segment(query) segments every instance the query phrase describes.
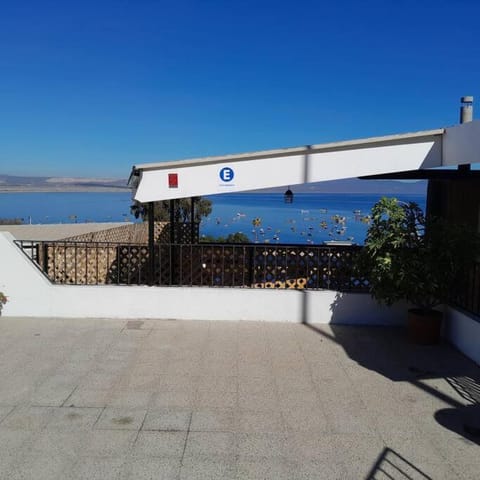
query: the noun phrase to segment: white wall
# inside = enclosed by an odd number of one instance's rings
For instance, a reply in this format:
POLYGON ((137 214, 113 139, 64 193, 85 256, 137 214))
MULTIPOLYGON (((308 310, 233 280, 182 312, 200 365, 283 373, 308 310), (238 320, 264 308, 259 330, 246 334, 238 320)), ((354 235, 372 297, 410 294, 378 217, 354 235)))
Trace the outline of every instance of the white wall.
POLYGON ((480 149, 479 145, 480 139, 480 121, 474 119, 474 121, 447 128, 443 137, 442 158, 442 165, 449 166, 455 166, 461 164, 472 164, 480 162, 480 149))
POLYGON ((93 318, 149 318, 191 320, 242 320, 323 323, 368 324, 372 325, 389 324, 400 324, 404 323, 405 309, 401 305, 396 308, 381 308, 366 294, 340 294, 330 291, 302 291, 237 288, 120 286, 86 286, 52 285, 13 242, 11 234, 0 232, 0 289, 10 298, 2 314, 10 316, 93 318))
POLYGON ((473 319, 468 315, 452 308, 448 307, 445 309, 446 317, 445 335, 455 346, 467 356, 480 365, 480 322, 473 319))
MULTIPOLYGON (((128 319, 137 318, 191 320, 242 320, 305 323, 331 323, 361 325, 404 325, 406 310, 405 305, 397 305, 393 308, 379 307, 367 294, 342 294, 330 291, 306 291, 236 288, 122 286, 82 286, 52 285, 13 242, 14 238, 8 233, 0 231, 0 290, 10 298, 3 311, 3 315, 17 317, 116 318, 128 319)), ((445 336, 461 351, 480 365, 480 323, 452 308, 447 308, 445 336)))

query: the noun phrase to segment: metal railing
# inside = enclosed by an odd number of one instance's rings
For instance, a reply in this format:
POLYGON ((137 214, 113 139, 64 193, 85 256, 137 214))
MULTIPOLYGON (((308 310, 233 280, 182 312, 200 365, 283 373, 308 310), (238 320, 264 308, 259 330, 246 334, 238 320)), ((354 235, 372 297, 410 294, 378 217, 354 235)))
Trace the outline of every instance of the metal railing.
POLYGON ((455 294, 452 300, 452 305, 459 307, 469 313, 480 316, 480 262, 474 262, 467 273, 467 277, 461 292, 455 294))
POLYGON ((52 282, 58 284, 87 285, 115 284, 122 285, 162 285, 302 289, 327 289, 343 291, 367 291, 367 282, 362 278, 357 278, 354 273, 353 261, 360 248, 356 246, 325 246, 270 244, 223 244, 205 243, 193 244, 155 245, 153 259, 151 263, 147 244, 121 244, 109 242, 78 242, 66 241, 28 242, 16 241, 19 245, 29 256, 52 282))

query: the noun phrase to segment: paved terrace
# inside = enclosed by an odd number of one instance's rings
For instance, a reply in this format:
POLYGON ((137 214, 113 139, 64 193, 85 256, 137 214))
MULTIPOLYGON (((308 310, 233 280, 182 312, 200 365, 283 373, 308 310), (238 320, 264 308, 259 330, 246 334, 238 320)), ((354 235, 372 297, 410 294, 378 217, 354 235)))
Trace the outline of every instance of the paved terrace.
POLYGON ((418 347, 407 345, 402 329, 323 326, 238 322, 207 322, 29 319, 1 317, 0 322, 0 479, 21 479, 256 479, 478 479, 480 466, 478 445, 463 432, 459 412, 480 400, 480 369, 448 346, 418 347))

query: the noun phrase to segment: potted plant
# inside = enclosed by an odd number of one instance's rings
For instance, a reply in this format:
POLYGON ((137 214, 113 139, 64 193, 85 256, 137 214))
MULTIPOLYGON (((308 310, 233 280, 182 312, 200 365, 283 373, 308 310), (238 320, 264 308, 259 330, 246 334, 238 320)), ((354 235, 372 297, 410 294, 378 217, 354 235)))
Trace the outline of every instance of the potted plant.
POLYGON ((368 229, 364 247, 360 255, 357 267, 363 276, 368 280, 370 292, 379 303, 390 305, 397 301, 404 300, 415 306, 409 310, 408 323, 408 331, 410 340, 416 343, 427 344, 438 343, 441 329, 442 313, 434 308, 452 300, 456 292, 460 292, 466 281, 466 274, 479 251, 479 236, 466 226, 449 224, 446 220, 438 218, 426 218, 420 207, 415 202, 405 203, 393 198, 382 197, 372 208, 371 223, 368 229))
POLYGON ((7 302, 8 300, 4 293, 0 291, 0 315, 1 315, 3 307, 7 302))

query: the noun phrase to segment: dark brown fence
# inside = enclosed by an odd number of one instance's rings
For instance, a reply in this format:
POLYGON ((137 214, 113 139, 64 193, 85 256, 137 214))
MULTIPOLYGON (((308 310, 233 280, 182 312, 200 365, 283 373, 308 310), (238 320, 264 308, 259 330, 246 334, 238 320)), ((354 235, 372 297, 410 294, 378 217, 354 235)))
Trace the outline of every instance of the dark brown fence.
POLYGON ((464 310, 477 316, 480 316, 480 262, 475 262, 467 273, 467 278, 462 289, 462 291, 457 293, 452 300, 452 304, 456 305, 464 310))
POLYGON ((249 244, 200 244, 155 245, 153 262, 150 268, 148 246, 143 244, 119 244, 107 242, 86 242, 56 241, 49 242, 17 242, 24 249, 34 253, 29 255, 53 283, 61 284, 88 285, 114 284, 123 285, 167 285, 299 289, 327 289, 343 291, 366 291, 367 282, 353 273, 353 260, 360 248, 355 246, 324 246, 249 244))

